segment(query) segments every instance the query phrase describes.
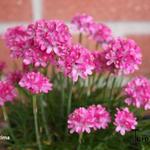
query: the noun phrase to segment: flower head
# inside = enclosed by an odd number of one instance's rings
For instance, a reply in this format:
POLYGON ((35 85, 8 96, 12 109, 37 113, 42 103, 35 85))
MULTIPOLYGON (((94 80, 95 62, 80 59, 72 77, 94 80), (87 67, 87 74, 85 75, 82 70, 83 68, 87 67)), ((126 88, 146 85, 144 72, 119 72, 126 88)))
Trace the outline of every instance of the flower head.
POLYGON ((69 115, 68 120, 68 128, 70 129, 70 133, 74 133, 75 132, 80 134, 81 133, 85 132, 90 133, 92 125, 91 122, 91 116, 89 112, 88 112, 86 108, 81 107, 77 109, 74 112, 69 115))
POLYGON ((150 109, 150 81, 144 77, 140 76, 142 77, 137 77, 128 83, 124 89, 124 92, 127 97, 125 100, 125 102, 129 105, 133 105, 137 107, 138 108, 144 108, 145 110, 150 109))
POLYGON ((122 109, 120 110, 121 109, 117 109, 117 113, 115 115, 115 120, 114 124, 116 127, 116 132, 120 132, 121 135, 125 135, 125 132, 128 132, 135 128, 137 124, 136 117, 134 117, 133 113, 129 111, 129 110, 127 107, 122 109))
POLYGON ((96 29, 92 31, 95 31, 90 33, 92 34, 90 35, 96 42, 101 43, 107 42, 111 40, 112 38, 112 32, 110 28, 103 24, 99 23, 95 23, 94 27, 92 27, 96 29))
POLYGON ((26 31, 26 28, 23 26, 16 26, 18 27, 9 28, 6 32, 4 36, 5 38, 6 43, 8 47, 9 49, 10 47, 11 52, 11 56, 17 58, 15 57, 19 58, 17 57, 22 57, 23 55, 24 50, 29 48, 30 46, 30 44, 28 40, 28 35, 26 31))
POLYGON ((67 26, 64 22, 57 20, 53 20, 49 21, 45 20, 39 20, 32 24, 28 25, 27 32, 30 36, 30 37, 34 39, 34 44, 38 46, 42 50, 40 51, 44 51, 48 54, 49 54, 53 51, 57 53, 57 50, 59 46, 67 45, 71 43, 71 35, 67 26))
POLYGON ((34 72, 30 72, 26 74, 22 77, 22 78, 19 83, 20 86, 25 88, 34 94, 47 93, 52 90, 52 85, 49 81, 48 78, 47 78, 40 73, 38 72, 39 73, 34 72))
POLYGON ((105 110, 107 109, 101 105, 93 105, 89 107, 88 108, 88 112, 91 114, 92 118, 91 116, 92 120, 92 126, 95 130, 97 129, 102 129, 100 128, 105 129, 107 128, 109 123, 111 122, 111 118, 109 112, 105 110))
POLYGON ((74 83, 75 82, 79 79, 77 78, 80 77, 84 79, 89 75, 91 75, 94 68, 93 57, 90 51, 89 51, 85 48, 84 48, 79 45, 74 45, 71 47, 69 47, 67 51, 65 51, 59 59, 58 62, 58 66, 62 72, 64 72, 65 75, 73 79, 74 83))
POLYGON ((114 67, 114 71, 118 73, 119 74, 129 74, 134 72, 134 71, 139 69, 139 65, 141 64, 141 52, 140 48, 133 40, 121 38, 118 38, 111 40, 105 48, 104 47, 105 51, 106 55, 105 54, 106 61, 108 66, 112 66, 114 67))
POLYGON ((87 109, 83 107, 81 107, 77 109, 72 113, 69 115, 68 120, 68 128, 70 129, 70 133, 71 133, 75 132, 79 134, 83 132, 85 132, 90 133, 91 129, 95 129, 93 130, 100 129, 106 129, 108 127, 108 123, 110 123, 111 119, 109 114, 103 106, 99 105, 91 105, 93 106, 89 106, 87 109))
POLYGON ((10 84, 8 82, 4 81, 0 81, 0 106, 2 106, 6 103, 4 102, 13 101, 14 99, 17 95, 15 88, 10 84))
POLYGON ((85 33, 90 34, 92 32, 93 34, 94 31, 92 30, 95 30, 94 26, 94 22, 92 17, 88 15, 84 14, 78 14, 74 16, 71 22, 73 23, 71 24, 74 24, 78 30, 82 33, 85 33))

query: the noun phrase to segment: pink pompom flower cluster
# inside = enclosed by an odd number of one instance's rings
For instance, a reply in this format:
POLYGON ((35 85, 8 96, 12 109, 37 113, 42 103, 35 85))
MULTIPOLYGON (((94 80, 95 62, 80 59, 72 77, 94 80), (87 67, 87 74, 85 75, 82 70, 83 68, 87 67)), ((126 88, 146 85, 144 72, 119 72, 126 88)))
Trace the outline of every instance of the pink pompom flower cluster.
POLYGON ((28 72, 30 73, 26 73, 19 82, 19 85, 24 88, 25 88, 30 91, 30 92, 34 94, 47 93, 52 90, 52 83, 49 82, 48 78, 42 75, 41 73, 37 72, 38 73, 34 72, 28 72))
POLYGON ((114 67, 114 72, 118 74, 129 74, 134 72, 134 71, 139 69, 139 65, 140 65, 142 61, 141 57, 142 57, 141 53, 141 49, 140 48, 133 40, 122 38, 115 38, 109 42, 107 46, 106 45, 104 49, 105 53, 105 56, 106 62, 108 66, 112 66, 113 69, 114 67))
POLYGON ((150 81, 144 77, 140 76, 142 77, 137 77, 128 83, 124 89, 124 92, 127 97, 125 100, 125 102, 129 105, 133 105, 137 107, 138 108, 144 108, 146 110, 150 109, 150 81))
POLYGON ((2 106, 6 103, 4 102, 10 102, 14 100, 16 98, 17 94, 17 93, 14 87, 9 83, 5 81, 0 81, 0 106, 2 106))
POLYGON ((107 42, 111 39, 112 35, 112 32, 110 28, 105 25, 104 24, 95 22, 93 18, 91 16, 84 14, 78 14, 74 16, 72 20, 72 24, 74 24, 81 33, 86 33, 89 37, 93 39, 97 42, 100 43, 107 42))
POLYGON ((77 78, 80 77, 84 79, 89 75, 91 75, 93 71, 95 66, 93 62, 94 59, 93 56, 89 50, 85 48, 80 45, 72 45, 67 51, 65 50, 64 52, 58 60, 58 68, 67 76, 73 79, 74 83, 75 82, 79 79, 77 78))
POLYGON ((137 124, 136 117, 134 117, 133 113, 129 111, 129 110, 127 107, 122 109, 117 109, 117 113, 115 115, 115 120, 114 124, 116 127, 116 132, 120 132, 121 135, 125 135, 125 132, 128 132, 134 129, 135 129, 135 128, 137 124))
POLYGON ((64 46, 62 47, 69 45, 71 42, 71 35, 68 28, 62 21, 54 20, 48 21, 44 20, 40 20, 32 24, 30 24, 26 27, 20 26, 8 29, 6 33, 5 34, 5 38, 7 46, 11 49, 11 56, 16 57, 20 57, 23 59, 23 63, 27 65, 33 64, 36 67, 46 67, 47 65, 51 60, 53 56, 53 53, 57 53, 59 47, 64 46))
POLYGON ((93 129, 95 130, 98 129, 104 129, 108 127, 108 125, 111 121, 110 115, 109 114, 103 106, 99 105, 93 105, 87 108, 81 107, 77 109, 72 113, 69 115, 68 120, 68 128, 70 129, 70 133, 74 133, 75 132, 79 134, 85 132, 90 133, 92 128, 93 129))

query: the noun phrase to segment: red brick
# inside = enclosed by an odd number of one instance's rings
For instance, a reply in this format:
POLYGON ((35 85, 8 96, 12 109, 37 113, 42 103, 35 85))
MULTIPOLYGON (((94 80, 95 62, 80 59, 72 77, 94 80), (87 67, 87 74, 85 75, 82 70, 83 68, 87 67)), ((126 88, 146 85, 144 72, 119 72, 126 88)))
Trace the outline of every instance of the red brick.
POLYGON ((140 69, 137 74, 139 75, 140 74, 148 76, 150 76, 150 43, 149 45, 150 41, 150 35, 129 35, 128 37, 135 40, 140 47, 141 47, 142 51, 143 58, 142 59, 142 64, 140 68, 140 69))
POLYGON ((43 12, 45 18, 52 19, 52 18, 59 19, 69 20, 78 12, 84 12, 93 16, 96 20, 101 21, 109 21, 113 20, 118 21, 118 20, 127 21, 131 20, 132 21, 146 20, 150 20, 150 0, 43 0, 44 3, 43 12))
POLYGON ((31 0, 0 0, 0 22, 21 21, 28 21, 32 20, 32 11, 31 0))

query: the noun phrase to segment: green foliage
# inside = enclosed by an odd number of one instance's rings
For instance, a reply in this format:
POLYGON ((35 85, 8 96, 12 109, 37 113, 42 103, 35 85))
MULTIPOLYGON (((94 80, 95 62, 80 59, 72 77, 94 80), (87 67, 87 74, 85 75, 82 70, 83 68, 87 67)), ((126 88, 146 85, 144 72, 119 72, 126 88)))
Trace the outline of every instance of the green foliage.
MULTIPOLYGON (((78 134, 69 134, 67 127, 67 112, 69 93, 71 85, 70 79, 64 78, 62 74, 57 73, 53 77, 52 81, 54 84, 53 91, 52 91, 46 95, 38 95, 38 118, 39 128, 43 150, 77 150, 78 142, 78 134), (42 115, 42 109, 40 105, 43 105, 46 121, 51 140, 48 140, 47 135, 45 131, 45 126, 43 122, 42 115)), ((116 107, 120 107, 125 106, 124 101, 123 103, 124 97, 121 91, 122 87, 124 78, 123 77, 119 78, 119 79, 111 75, 93 75, 85 81, 81 80, 73 85, 72 93, 72 97, 71 112, 76 108, 82 106, 88 106, 92 104, 102 104, 107 107, 108 110, 111 114, 112 117, 116 111, 116 107)), ((122 136, 118 133, 115 132, 115 128, 112 122, 108 128, 104 130, 93 131, 89 134, 84 133, 81 145, 80 150, 145 150, 150 150, 150 120, 143 120, 142 116, 143 110, 138 110, 133 107, 129 108, 136 113, 138 119, 138 125, 139 131, 136 132, 139 137, 145 136, 149 136, 149 142, 144 142, 146 141, 135 142, 135 135, 134 131, 128 133, 124 136, 122 136)), ((25 90, 17 86, 18 89, 21 93, 21 97, 13 104, 8 103, 7 106, 9 119, 11 126, 13 132, 17 141, 8 140, 6 144, 7 149, 14 150, 37 150, 38 148, 36 142, 35 133, 33 112, 32 103, 32 95, 25 90)), ((3 128, 3 134, 8 136, 8 130, 3 128)))

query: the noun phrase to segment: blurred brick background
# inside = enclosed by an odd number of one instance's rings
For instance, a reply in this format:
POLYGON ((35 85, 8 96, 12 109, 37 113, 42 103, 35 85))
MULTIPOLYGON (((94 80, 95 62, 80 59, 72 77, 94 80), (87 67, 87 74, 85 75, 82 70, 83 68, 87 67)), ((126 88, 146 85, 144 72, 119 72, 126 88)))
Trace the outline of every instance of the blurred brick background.
MULTIPOLYGON (((141 67, 140 73, 147 75, 150 74, 150 15, 150 0, 74 0, 16 0, 0 0, 0 34, 2 35, 6 29, 8 27, 16 25, 25 24, 41 18, 52 19, 63 19, 68 23, 72 17, 74 15, 78 12, 84 12, 94 17, 96 21, 103 22, 107 24, 107 25, 111 27, 115 35, 120 36, 126 36, 134 39, 141 46, 143 55, 143 63, 141 67)), ((1 37, 0 42, 0 60, 4 60, 8 62, 8 67, 11 68, 12 64, 9 57, 9 51, 6 47, 1 37)))

